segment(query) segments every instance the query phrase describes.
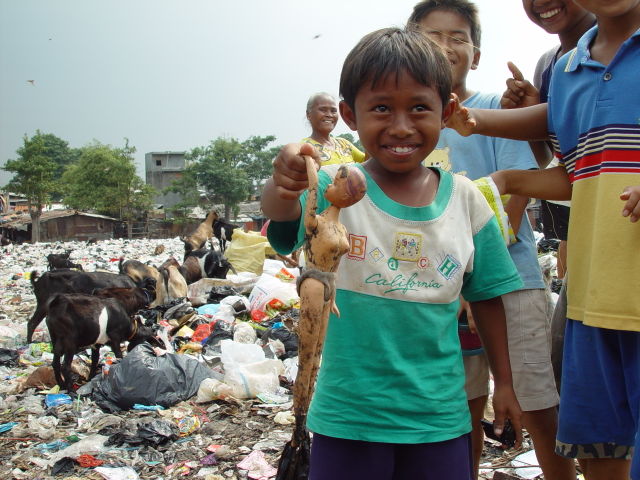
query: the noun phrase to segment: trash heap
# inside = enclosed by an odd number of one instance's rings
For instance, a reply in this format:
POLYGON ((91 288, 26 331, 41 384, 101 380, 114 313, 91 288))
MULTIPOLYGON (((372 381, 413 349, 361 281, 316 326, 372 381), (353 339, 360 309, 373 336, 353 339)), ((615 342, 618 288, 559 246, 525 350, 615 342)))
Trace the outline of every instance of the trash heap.
MULTIPOLYGON (((89 244, 75 242, 11 245, 0 248, 0 452, 0 477, 19 479, 67 478, 146 479, 199 478, 210 480, 270 479, 275 476, 278 457, 292 433, 292 386, 297 370, 297 337, 294 332, 299 310, 295 281, 299 270, 286 267, 281 261, 264 258, 268 251, 252 236, 250 249, 240 254, 246 260, 258 250, 261 258, 224 279, 203 279, 189 285, 189 297, 140 312, 147 325, 156 325, 158 345, 141 344, 118 361, 106 346, 100 350, 100 372, 89 381, 90 350, 76 355, 72 365, 75 387, 73 396, 58 390, 51 366, 52 353, 45 321, 35 331, 33 343, 26 345, 26 324, 36 307, 30 279, 32 271, 46 272, 46 255, 71 251, 70 259, 88 271, 118 272, 119 257, 158 266, 170 256, 182 260, 184 249, 180 239, 118 239, 89 244)), ((489 445, 487 463, 505 467, 499 471, 513 472, 499 447, 489 445)), ((483 471, 483 478, 492 478, 497 468, 483 471)), ((232 241, 226 256, 233 256, 232 241)))

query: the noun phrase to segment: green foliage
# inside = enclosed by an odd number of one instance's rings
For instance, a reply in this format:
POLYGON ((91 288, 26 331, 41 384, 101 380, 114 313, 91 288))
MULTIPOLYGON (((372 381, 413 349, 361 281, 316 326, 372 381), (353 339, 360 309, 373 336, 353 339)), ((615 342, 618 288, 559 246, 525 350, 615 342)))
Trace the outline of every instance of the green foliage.
POLYGON ((50 193, 55 187, 56 183, 54 179, 56 165, 46 153, 46 148, 43 139, 39 132, 30 139, 25 135, 23 139, 23 146, 17 149, 18 158, 14 160, 8 160, 3 169, 14 174, 11 180, 4 188, 8 190, 25 196, 30 204, 41 210, 50 199, 50 193))
POLYGON ((72 208, 84 210, 95 210, 99 213, 127 220, 131 220, 142 212, 150 209, 155 191, 151 186, 145 184, 141 178, 137 176, 133 155, 135 148, 129 146, 127 142, 123 148, 116 148, 95 142, 82 148, 79 158, 67 167, 62 178, 65 188, 64 203, 72 208))
POLYGON ((268 144, 274 141, 276 137, 270 136, 263 137, 253 136, 242 143, 233 138, 229 139, 221 137, 214 140, 207 146, 194 148, 187 154, 186 158, 191 164, 189 169, 198 183, 205 191, 210 204, 224 204, 225 210, 224 216, 228 218, 231 211, 240 203, 256 191, 260 181, 268 177, 271 173, 271 162, 279 147, 267 148, 268 144))
POLYGON ((356 139, 351 133, 345 133, 343 134, 337 135, 337 137, 346 139, 347 140, 357 147, 360 151, 364 152, 364 149, 359 139, 360 138, 356 139))
POLYGON ((177 193, 181 200, 177 202, 174 206, 166 209, 173 214, 175 223, 183 223, 187 221, 191 221, 187 217, 191 210, 200 203, 200 193, 194 169, 187 167, 182 173, 180 179, 173 181, 171 186, 164 189, 162 193, 177 193))

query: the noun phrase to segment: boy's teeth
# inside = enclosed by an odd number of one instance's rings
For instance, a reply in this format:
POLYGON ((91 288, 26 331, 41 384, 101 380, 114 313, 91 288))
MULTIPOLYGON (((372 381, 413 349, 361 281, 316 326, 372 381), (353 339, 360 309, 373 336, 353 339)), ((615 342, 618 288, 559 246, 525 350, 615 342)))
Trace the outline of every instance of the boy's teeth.
POLYGON ((561 9, 557 8, 546 12, 544 12, 540 13, 540 17, 544 19, 547 19, 559 13, 560 13, 561 9))
POLYGON ((412 147, 404 147, 399 146, 395 147, 392 147, 392 150, 397 153, 409 153, 412 149, 412 147))

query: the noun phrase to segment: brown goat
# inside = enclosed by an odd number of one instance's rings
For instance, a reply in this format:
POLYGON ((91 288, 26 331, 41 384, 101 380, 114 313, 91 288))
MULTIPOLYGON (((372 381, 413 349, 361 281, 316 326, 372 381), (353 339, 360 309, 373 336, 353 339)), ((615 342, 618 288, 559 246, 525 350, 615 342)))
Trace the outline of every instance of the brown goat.
POLYGON ((151 303, 155 300, 156 294, 156 279, 149 277, 143 280, 140 288, 105 288, 94 291, 93 295, 100 298, 113 298, 121 304, 129 315, 132 315, 142 308, 148 308, 151 303))
POLYGON ((217 210, 212 210, 207 216, 205 220, 188 236, 180 238, 184 242, 185 254, 185 258, 191 251, 199 249, 203 247, 209 238, 214 237, 213 228, 214 223, 218 220, 219 216, 217 210))
POLYGON ((156 294, 155 299, 150 306, 153 307, 167 303, 166 293, 166 289, 163 276, 157 268, 143 263, 136 260, 129 260, 125 261, 121 256, 119 264, 119 270, 121 274, 129 276, 133 280, 136 285, 141 286, 145 278, 152 278, 156 281, 155 288, 156 294))
POLYGON ((166 289, 166 301, 169 302, 179 298, 187 297, 187 292, 188 290, 186 281, 180 270, 180 266, 177 260, 171 257, 161 265, 159 269, 163 277, 164 285, 166 289))

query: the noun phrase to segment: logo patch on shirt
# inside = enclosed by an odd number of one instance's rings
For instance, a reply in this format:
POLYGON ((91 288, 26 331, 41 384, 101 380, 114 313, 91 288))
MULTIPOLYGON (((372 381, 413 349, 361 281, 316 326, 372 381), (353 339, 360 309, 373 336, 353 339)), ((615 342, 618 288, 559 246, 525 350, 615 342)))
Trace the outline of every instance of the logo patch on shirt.
POLYGON ((422 257, 417 260, 417 267, 420 269, 427 269, 433 266, 432 265, 432 264, 428 257, 422 257))
POLYGON ((349 251, 347 255, 348 258, 358 260, 364 260, 365 258, 366 246, 367 240, 366 236, 355 235, 353 234, 349 234, 349 251))
POLYGON ((376 263, 383 259, 384 259, 385 255, 384 254, 380 248, 376 247, 371 252, 370 250, 369 255, 374 262, 376 263))
POLYGON ((447 255, 443 261, 438 265, 437 270, 445 279, 450 280, 461 267, 461 264, 454 258, 450 255, 447 255))
POLYGON ((416 262, 420 256, 422 241, 422 235, 410 233, 397 232, 395 236, 393 257, 400 260, 416 262))

